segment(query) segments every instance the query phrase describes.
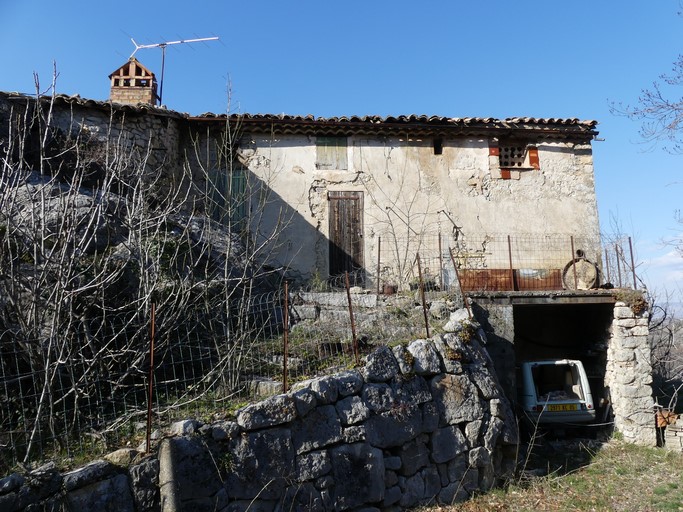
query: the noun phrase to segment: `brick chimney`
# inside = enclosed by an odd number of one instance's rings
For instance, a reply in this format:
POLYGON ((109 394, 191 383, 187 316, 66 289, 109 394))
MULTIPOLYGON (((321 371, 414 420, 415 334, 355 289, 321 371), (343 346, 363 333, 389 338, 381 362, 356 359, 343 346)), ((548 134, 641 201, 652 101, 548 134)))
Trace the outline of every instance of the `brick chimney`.
POLYGON ((156 105, 158 99, 157 92, 157 83, 154 74, 133 57, 131 57, 128 62, 109 75, 111 81, 110 100, 114 102, 129 104, 147 103, 152 105, 156 105))

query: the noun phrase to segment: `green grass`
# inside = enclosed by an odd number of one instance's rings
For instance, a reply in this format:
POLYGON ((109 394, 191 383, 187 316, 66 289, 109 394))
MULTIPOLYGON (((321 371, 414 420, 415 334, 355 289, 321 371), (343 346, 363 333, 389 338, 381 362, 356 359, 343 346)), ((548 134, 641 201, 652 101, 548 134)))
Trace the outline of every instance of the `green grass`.
POLYGON ((589 455, 584 466, 564 474, 557 472, 544 477, 533 478, 523 482, 512 482, 509 486, 475 498, 465 503, 447 509, 473 512, 496 511, 669 511, 683 511, 683 454, 655 448, 635 446, 613 438, 593 454, 589 455))

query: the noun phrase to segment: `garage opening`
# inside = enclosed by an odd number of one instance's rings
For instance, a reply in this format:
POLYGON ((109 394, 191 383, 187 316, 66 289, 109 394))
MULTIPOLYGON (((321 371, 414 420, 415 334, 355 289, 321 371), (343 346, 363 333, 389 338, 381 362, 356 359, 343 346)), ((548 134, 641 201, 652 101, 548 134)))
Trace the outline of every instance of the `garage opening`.
MULTIPOLYGON (((577 360, 581 362, 585 371, 595 406, 595 423, 605 423, 608 418, 609 410, 605 387, 605 377, 607 361, 607 351, 613 314, 613 305, 601 303, 595 304, 546 304, 513 305, 515 372, 515 396, 511 398, 516 402, 523 393, 522 363, 530 361, 566 360, 577 360)), ((538 375, 543 383, 550 379, 551 375, 538 375)), ((553 370, 560 371, 559 366, 551 370, 543 368, 546 373, 553 370)), ((556 380, 564 381, 564 374, 556 380)))

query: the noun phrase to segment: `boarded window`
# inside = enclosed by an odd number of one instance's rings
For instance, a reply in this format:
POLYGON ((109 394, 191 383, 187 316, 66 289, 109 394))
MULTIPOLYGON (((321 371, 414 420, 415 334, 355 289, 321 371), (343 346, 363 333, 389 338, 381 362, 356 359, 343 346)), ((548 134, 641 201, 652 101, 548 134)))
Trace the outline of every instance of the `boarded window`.
POLYGON ((324 170, 344 170, 348 169, 347 152, 347 137, 325 137, 319 136, 316 140, 316 147, 317 151, 316 162, 316 168, 324 170))
POLYGON ((211 171, 209 177, 210 190, 208 195, 210 200, 209 207, 211 217, 216 221, 227 226, 234 231, 242 231, 246 226, 248 207, 248 199, 246 191, 246 173, 245 169, 238 167, 228 171, 221 169, 211 171))

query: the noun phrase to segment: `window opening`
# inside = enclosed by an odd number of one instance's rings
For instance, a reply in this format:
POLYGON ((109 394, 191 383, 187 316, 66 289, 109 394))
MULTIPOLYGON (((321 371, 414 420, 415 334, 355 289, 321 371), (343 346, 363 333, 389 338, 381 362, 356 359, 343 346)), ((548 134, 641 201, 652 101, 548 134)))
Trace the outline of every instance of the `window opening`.
POLYGON ((211 218, 220 223, 227 226, 233 231, 241 231, 246 227, 248 200, 246 190, 246 170, 240 167, 236 167, 230 170, 220 169, 213 170, 209 173, 210 189, 210 202, 209 207, 211 218))
POLYGON ((519 144, 515 145, 510 145, 500 146, 499 153, 500 168, 507 168, 520 167, 524 166, 527 151, 526 149, 526 145, 519 144))
POLYGON ((344 170, 348 169, 347 149, 347 137, 342 137, 320 136, 316 138, 316 147, 317 151, 316 160, 316 168, 324 170, 344 170))
POLYGON ((434 155, 442 155, 443 151, 443 140, 440 138, 435 138, 434 137, 433 142, 434 155))
POLYGON ((584 399, 583 391, 580 382, 578 370, 574 365, 564 364, 566 365, 539 365, 532 368, 533 379, 536 386, 536 393, 539 401, 544 402, 548 401, 584 399))

